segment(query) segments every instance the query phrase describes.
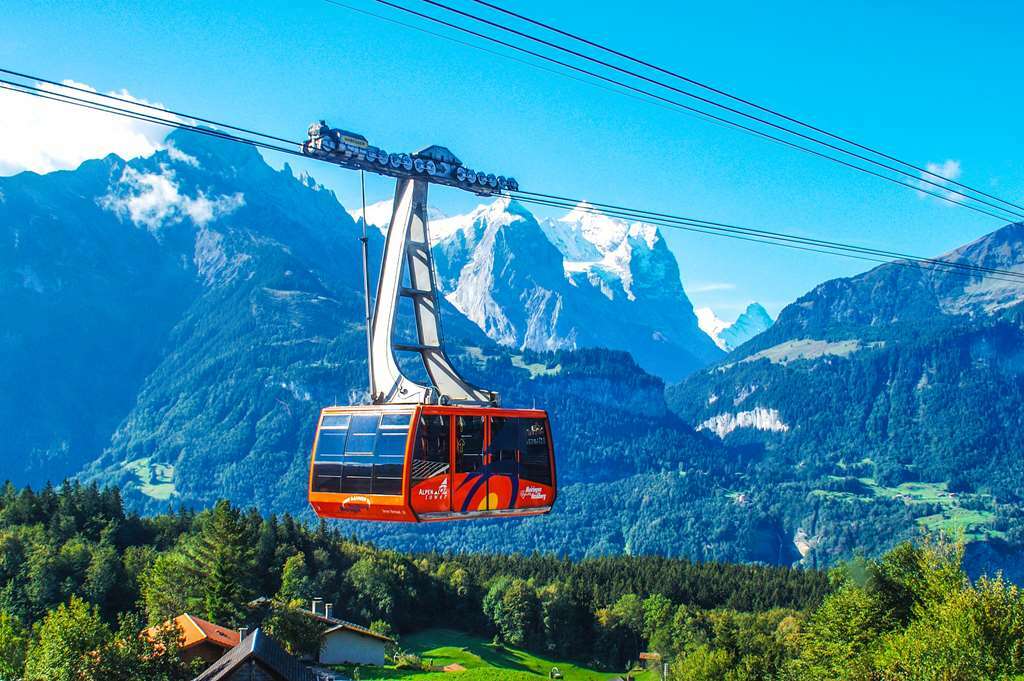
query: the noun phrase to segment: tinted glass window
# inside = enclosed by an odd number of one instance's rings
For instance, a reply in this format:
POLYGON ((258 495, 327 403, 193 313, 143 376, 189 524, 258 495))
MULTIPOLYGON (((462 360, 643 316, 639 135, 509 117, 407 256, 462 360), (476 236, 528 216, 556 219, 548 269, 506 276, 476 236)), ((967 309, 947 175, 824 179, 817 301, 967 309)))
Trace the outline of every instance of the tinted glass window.
POLYGON ((357 415, 352 418, 345 450, 345 455, 372 456, 376 442, 378 425, 380 419, 379 415, 357 415))
POLYGON ((341 486, 341 491, 347 493, 372 493, 372 465, 368 464, 346 463, 343 466, 341 486))
POLYGON ((427 479, 447 472, 450 464, 450 417, 439 415, 422 415, 416 433, 412 478, 417 481, 427 479))
POLYGON ((411 413, 387 414, 328 415, 323 417, 316 447, 312 487, 314 492, 351 493, 401 495, 405 450, 411 413))
POLYGON ((315 464, 314 471, 313 490, 319 492, 340 492, 342 468, 342 464, 315 464))
POLYGON ((407 432, 397 432, 385 431, 377 436, 375 451, 376 456, 391 456, 404 457, 407 437, 407 432))
POLYGON ((552 485, 550 454, 550 448, 545 419, 539 419, 525 418, 520 420, 520 477, 536 482, 548 485, 552 485))
POLYGON ((353 416, 350 426, 350 431, 354 434, 375 434, 377 430, 380 420, 380 415, 376 414, 358 415, 353 416))
POLYGON ((491 443, 492 460, 496 462, 501 461, 516 461, 520 445, 519 418, 491 417, 491 443))
POLYGON ((403 414, 386 414, 381 417, 381 428, 402 428, 400 427, 408 428, 412 415, 408 413, 403 414))
POLYGON ((393 464, 387 463, 375 463, 373 467, 373 475, 372 490, 374 494, 399 495, 402 493, 402 484, 403 466, 401 461, 393 464))
POLYGON ((483 418, 478 416, 456 416, 457 430, 456 472, 463 473, 474 472, 480 469, 483 463, 483 437, 484 431, 483 418))
POLYGON ((325 427, 333 427, 348 428, 351 416, 346 414, 344 415, 327 415, 323 417, 321 426, 325 427))
POLYGON ((317 441, 316 456, 317 460, 327 458, 340 457, 344 452, 347 430, 321 430, 317 441))

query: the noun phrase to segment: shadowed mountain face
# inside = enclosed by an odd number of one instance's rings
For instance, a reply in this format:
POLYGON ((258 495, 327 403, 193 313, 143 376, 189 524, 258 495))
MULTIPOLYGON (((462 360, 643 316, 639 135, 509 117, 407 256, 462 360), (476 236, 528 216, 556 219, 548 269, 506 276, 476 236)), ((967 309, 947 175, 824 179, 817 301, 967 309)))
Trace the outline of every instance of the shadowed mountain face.
MULTIPOLYGON (((683 419, 729 443, 760 447, 781 488, 815 491, 789 521, 804 534, 809 553, 825 563, 863 538, 863 530, 851 525, 841 532, 820 523, 828 514, 850 517, 877 511, 895 498, 907 520, 904 536, 916 526, 966 532, 968 539, 1021 542, 1018 516, 1024 495, 1024 468, 1019 464, 1024 445, 1024 282, 986 274, 955 275, 905 263, 879 267, 860 276, 826 282, 783 310, 774 326, 733 353, 720 365, 701 371, 670 390, 669 403, 683 419)), ((1013 224, 944 256, 945 260, 1024 272, 1024 224, 1013 224)))
MULTIPOLYGON (((138 510, 163 509, 169 504, 206 505, 221 497, 263 509, 307 514, 305 499, 308 458, 317 412, 325 404, 361 402, 365 397, 365 353, 357 228, 333 195, 310 180, 268 167, 255 151, 178 133, 169 150, 129 162, 113 157, 91 162, 74 172, 0 178, 0 223, 5 330, 0 429, 9 435, 0 449, 5 478, 37 484, 71 475, 124 485, 125 499, 138 510)), ((662 531, 676 538, 656 548, 646 530, 653 511, 710 533, 713 514, 703 516, 698 508, 672 508, 679 497, 712 493, 712 471, 731 459, 721 446, 698 435, 666 410, 662 381, 643 372, 628 355, 600 349, 538 353, 499 346, 452 306, 444 307, 445 329, 457 349, 455 357, 471 379, 503 392, 504 404, 548 407, 555 428, 564 501, 574 512, 511 527, 507 522, 427 528, 353 526, 349 529, 399 547, 510 550, 537 548, 580 555, 630 550, 745 558, 733 540, 679 539, 673 523, 662 531), (662 492, 639 506, 633 492, 652 483, 662 492), (709 473, 696 479, 678 474, 697 466, 709 473)), ((534 231, 496 231, 491 234, 508 276, 512 260, 533 250, 516 239, 543 236, 536 224, 534 231)), ((505 277, 506 285, 555 284, 525 272, 521 278, 505 277)), ((561 266, 561 256, 552 247, 551 264, 561 266)))
MULTIPOLYGON (((988 277, 962 278, 894 265, 821 285, 782 312, 777 323, 708 369, 665 392, 662 380, 643 370, 658 361, 693 367, 721 355, 715 347, 702 358, 686 338, 697 326, 660 235, 635 224, 597 229, 579 216, 541 225, 520 205, 497 202, 462 219, 437 217, 434 249, 448 301, 442 312, 456 361, 472 381, 499 390, 508 406, 544 406, 551 412, 561 489, 555 514, 522 522, 488 522, 420 527, 352 523, 343 530, 405 549, 548 551, 577 556, 623 552, 683 555, 693 558, 826 565, 860 550, 875 554, 921 527, 964 529, 970 539, 986 539, 969 552, 975 569, 1012 564, 1022 543, 1022 331, 1020 286, 988 277), (586 346, 621 343, 630 353, 586 346)), ((0 307, 5 324, 0 335, 0 424, 2 477, 37 484, 71 475, 122 485, 133 508, 152 511, 177 503, 201 506, 223 497, 262 509, 304 514, 308 457, 317 411, 324 405, 364 400, 366 367, 357 226, 331 194, 311 180, 269 168, 254 150, 178 133, 171 147, 147 159, 90 161, 74 172, 0 178, 0 307)), ((1021 227, 1016 224, 949 256, 996 267, 1021 269, 1021 227)))

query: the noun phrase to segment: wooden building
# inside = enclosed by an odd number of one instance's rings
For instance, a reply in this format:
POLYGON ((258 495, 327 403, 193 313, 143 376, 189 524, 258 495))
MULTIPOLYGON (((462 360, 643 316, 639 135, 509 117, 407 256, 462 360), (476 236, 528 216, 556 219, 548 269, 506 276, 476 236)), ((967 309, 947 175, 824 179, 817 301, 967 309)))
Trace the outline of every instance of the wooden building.
POLYGON ((288 653, 278 644, 260 629, 256 629, 237 646, 218 660, 193 681, 317 681, 316 674, 296 658, 288 653))

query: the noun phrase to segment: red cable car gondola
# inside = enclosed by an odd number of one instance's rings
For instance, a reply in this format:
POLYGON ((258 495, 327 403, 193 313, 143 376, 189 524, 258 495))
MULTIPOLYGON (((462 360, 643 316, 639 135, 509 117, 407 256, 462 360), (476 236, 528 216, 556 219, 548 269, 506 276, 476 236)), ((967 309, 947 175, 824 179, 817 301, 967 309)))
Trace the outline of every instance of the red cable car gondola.
MULTIPOLYGON (((557 494, 553 446, 548 415, 541 409, 501 409, 497 393, 479 388, 462 378, 445 353, 440 324, 440 308, 427 229, 426 204, 428 182, 439 180, 437 173, 405 176, 397 171, 398 178, 392 217, 386 239, 372 317, 370 313, 369 284, 365 283, 371 405, 326 407, 321 413, 312 450, 309 478, 309 503, 319 517, 361 520, 434 521, 489 517, 517 517, 549 513, 557 494), (399 342, 394 339, 401 300, 411 300, 416 341, 399 342), (419 383, 407 378, 398 359, 399 353, 418 354, 428 381, 419 383)), ((413 167, 446 168, 449 175, 462 163, 448 150, 434 145, 414 155, 413 167)), ((322 123, 311 126, 307 153, 329 154, 322 138, 334 133, 322 123)), ((365 281, 368 255, 364 220, 363 257, 365 281)), ((347 155, 341 164, 349 166, 354 163, 347 155)))
POLYGON ((548 417, 543 410, 428 405, 398 406, 330 407, 323 410, 314 446, 310 474, 310 503, 319 517, 403 521, 432 521, 468 518, 522 516, 548 513, 555 499, 555 472, 548 417))

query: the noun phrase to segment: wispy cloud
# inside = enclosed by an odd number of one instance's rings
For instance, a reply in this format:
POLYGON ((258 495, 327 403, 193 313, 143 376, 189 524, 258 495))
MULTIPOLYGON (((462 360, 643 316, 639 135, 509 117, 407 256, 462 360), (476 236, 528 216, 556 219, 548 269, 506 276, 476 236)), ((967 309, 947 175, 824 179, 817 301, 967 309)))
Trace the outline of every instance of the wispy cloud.
POLYGON ((736 290, 736 284, 727 282, 701 282, 684 287, 688 293, 705 293, 723 291, 736 290))
MULTIPOLYGON (((43 173, 75 168, 85 160, 115 153, 124 158, 147 156, 162 148, 168 130, 161 126, 0 89, 0 175, 10 175, 27 170, 43 173)), ((139 103, 151 104, 145 100, 134 97, 126 91, 108 93, 139 103)), ((93 101, 103 101, 100 95, 76 92, 74 96, 93 101)), ((95 93, 95 88, 66 79, 65 84, 74 85, 95 93)), ((37 84, 41 89, 59 93, 60 88, 46 84, 37 84)), ((127 104, 127 108, 149 113, 144 109, 127 104)), ((178 120, 168 114, 162 117, 178 120)))
POLYGON ((99 199, 99 204, 122 219, 128 219, 134 224, 155 232, 165 225, 177 223, 188 217, 196 226, 202 227, 216 219, 233 212, 246 204, 241 193, 210 197, 200 190, 194 198, 182 193, 171 169, 165 166, 160 173, 144 173, 126 166, 121 177, 106 196, 99 199))
MULTIPOLYGON (((922 189, 933 193, 937 192, 943 196, 953 201, 960 202, 964 197, 952 190, 944 190, 928 182, 943 183, 934 176, 936 175, 949 180, 958 180, 962 175, 962 169, 960 161, 955 159, 948 159, 940 163, 930 162, 926 164, 925 169, 931 174, 921 173, 922 181, 918 183, 922 189)), ((919 195, 923 197, 928 196, 922 191, 919 195)))

